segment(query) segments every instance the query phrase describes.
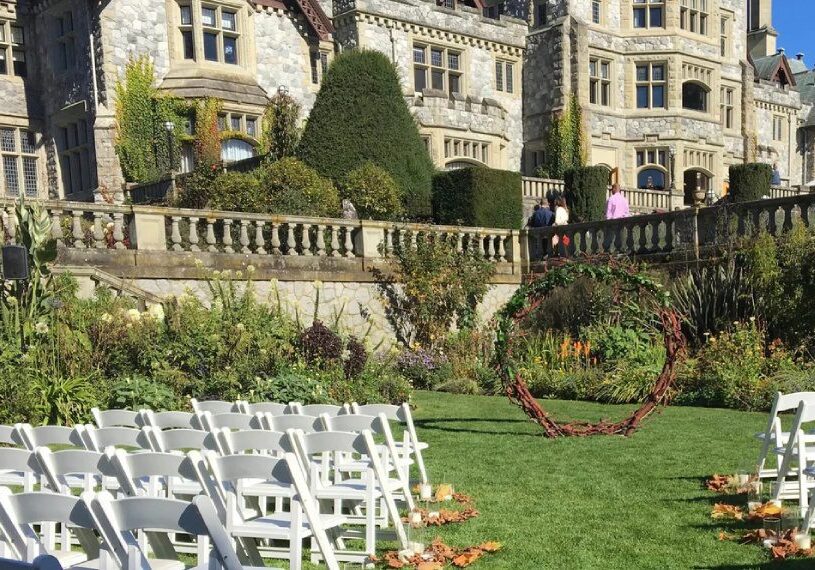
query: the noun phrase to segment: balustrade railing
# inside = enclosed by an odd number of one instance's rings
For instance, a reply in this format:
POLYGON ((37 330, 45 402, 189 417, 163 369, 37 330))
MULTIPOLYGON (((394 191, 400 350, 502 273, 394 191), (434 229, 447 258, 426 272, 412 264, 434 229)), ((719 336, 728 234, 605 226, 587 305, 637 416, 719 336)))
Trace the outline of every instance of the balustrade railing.
POLYGON ((538 200, 546 198, 548 194, 553 192, 558 193, 562 193, 564 189, 564 181, 555 179, 547 179, 531 177, 522 177, 522 195, 526 198, 533 198, 538 200))

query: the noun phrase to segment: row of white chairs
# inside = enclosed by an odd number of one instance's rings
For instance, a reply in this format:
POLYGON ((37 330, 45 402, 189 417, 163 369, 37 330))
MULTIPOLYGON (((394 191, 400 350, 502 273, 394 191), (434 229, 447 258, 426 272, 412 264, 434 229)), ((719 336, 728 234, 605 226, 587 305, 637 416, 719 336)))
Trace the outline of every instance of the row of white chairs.
MULTIPOLYGON (((0 487, 0 527, 3 537, 0 547, 0 557, 31 563, 44 555, 53 555, 63 568, 106 570, 110 569, 145 570, 183 570, 185 565, 170 539, 170 533, 182 533, 196 539, 188 542, 197 554, 197 568, 236 570, 265 566, 262 558, 253 559, 245 547, 254 543, 237 540, 224 524, 215 501, 207 494, 198 495, 187 501, 163 497, 138 496, 115 499, 108 491, 84 492, 79 496, 41 492, 12 493, 7 487, 0 487), (82 549, 56 551, 47 530, 59 527, 73 530, 82 549)), ((292 504, 302 506, 302 521, 298 526, 312 538, 329 570, 337 570, 339 566, 326 529, 322 526, 326 518, 319 514, 294 456, 288 453, 283 459, 266 458, 269 462, 264 468, 282 488, 288 483, 291 487, 292 504)), ((280 530, 275 536, 294 540, 295 533, 286 535, 280 530)), ((298 524, 298 515, 293 514, 289 524, 298 524)), ((246 533, 253 538, 258 534, 246 533)))
MULTIPOLYGON (((164 431, 146 426, 140 430, 124 427, 75 429, 78 436, 90 449, 69 449, 55 452, 44 446, 35 447, 33 452, 22 449, 0 449, 0 465, 7 469, 0 477, 0 482, 19 486, 30 492, 36 479, 42 480, 46 488, 62 493, 103 488, 131 495, 163 493, 170 497, 194 495, 206 490, 199 477, 197 481, 182 472, 180 449, 200 449, 211 465, 219 465, 221 457, 245 457, 234 454, 250 452, 254 458, 240 460, 256 463, 290 453, 297 457, 310 485, 310 491, 319 501, 334 501, 334 513, 343 513, 343 503, 355 505, 348 518, 365 526, 362 533, 342 532, 337 539, 364 538, 365 549, 362 553, 342 552, 344 559, 359 560, 375 553, 377 526, 390 524, 403 547, 407 539, 394 503, 397 499, 410 509, 414 507, 404 462, 396 448, 387 418, 382 414, 377 417, 359 415, 314 418, 300 417, 308 428, 320 421, 328 431, 313 431, 291 428, 285 433, 257 429, 235 432, 228 428, 215 428, 210 432, 182 429, 164 431), (374 442, 373 433, 380 434, 386 443, 380 445, 374 442), (145 451, 128 453, 121 447, 140 448, 145 451), (358 479, 344 477, 350 472, 360 472, 358 479), (143 488, 138 481, 150 481, 151 488, 143 488), (381 503, 381 515, 377 518, 377 502, 381 503), (355 462, 348 458, 354 455, 360 457, 355 462)), ((265 513, 267 499, 275 498, 278 512, 284 495, 270 493, 261 473, 255 472, 260 486, 239 484, 237 497, 251 497, 265 513)), ((224 505, 218 512, 227 525, 236 511, 224 505)), ((292 541, 292 568, 296 568, 301 553, 295 548, 299 541, 292 541)), ((27 441, 38 441, 38 428, 18 428, 22 433, 31 430, 35 435, 23 437, 27 441)), ((226 495, 213 492, 209 495, 216 503, 226 495)), ((64 431, 56 443, 68 440, 64 431)), ((216 488, 226 488, 224 479, 216 488)))
POLYGON ((113 427, 137 427, 150 426, 164 429, 187 428, 209 430, 217 428, 248 429, 258 428, 282 431, 297 423, 287 416, 306 416, 375 415, 384 414, 390 421, 397 422, 404 427, 401 439, 395 443, 404 454, 414 457, 421 483, 428 484, 429 480, 422 452, 428 448, 427 444, 419 440, 410 407, 406 402, 400 405, 376 404, 361 405, 354 403, 341 405, 319 404, 304 405, 297 402, 283 403, 271 402, 251 403, 240 400, 233 402, 219 400, 203 401, 191 399, 193 413, 176 411, 166 412, 155 412, 148 410, 92 410, 95 424, 98 428, 113 427), (275 424, 270 418, 279 418, 275 424))

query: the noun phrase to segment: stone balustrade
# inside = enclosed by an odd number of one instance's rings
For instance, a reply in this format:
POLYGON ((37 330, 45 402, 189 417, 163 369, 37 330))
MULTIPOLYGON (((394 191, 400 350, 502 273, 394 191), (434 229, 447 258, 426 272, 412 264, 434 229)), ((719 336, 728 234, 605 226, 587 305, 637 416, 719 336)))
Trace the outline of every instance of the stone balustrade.
POLYGON ((737 239, 763 231, 775 236, 792 227, 794 220, 799 220, 808 226, 815 221, 815 194, 799 194, 791 197, 779 198, 705 208, 690 208, 658 214, 643 215, 614 220, 573 224, 558 227, 532 228, 525 230, 525 256, 532 264, 554 258, 571 258, 605 254, 635 257, 653 257, 659 259, 695 259, 722 248, 732 247, 737 239))
POLYGON ((564 181, 555 179, 547 179, 531 177, 522 177, 522 194, 525 199, 529 199, 540 200, 546 198, 549 193, 556 192, 564 192, 564 181))

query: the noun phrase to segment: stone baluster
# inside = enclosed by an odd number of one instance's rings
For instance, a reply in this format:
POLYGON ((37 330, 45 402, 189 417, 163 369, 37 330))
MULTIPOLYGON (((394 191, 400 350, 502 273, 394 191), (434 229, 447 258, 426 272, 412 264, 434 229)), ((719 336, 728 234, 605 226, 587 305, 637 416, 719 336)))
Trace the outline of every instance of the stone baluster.
POLYGON ((82 228, 81 221, 84 214, 83 210, 72 210, 72 226, 73 244, 74 248, 82 249, 86 247, 84 241, 84 234, 82 228))
POLYGON ((65 245, 63 231, 61 221, 62 210, 55 208, 51 210, 51 235, 58 247, 62 247, 65 245))
POLYGON ((232 234, 232 228, 233 220, 229 218, 223 219, 223 240, 224 252, 229 253, 234 253, 232 234))
POLYGON ((287 255, 293 256, 297 256, 301 254, 297 250, 296 238, 293 224, 289 223, 287 226, 287 241, 286 245, 287 249, 287 255))
POLYGON ((265 222, 259 220, 255 222, 255 253, 262 255, 266 254, 267 252, 265 248, 265 240, 263 234, 263 229, 265 225, 265 222))
POLYGON ((507 262, 505 242, 510 238, 504 235, 498 235, 498 249, 497 253, 498 255, 497 262, 507 262))
POLYGON ((394 229, 389 227, 385 229, 385 252, 384 252, 386 256, 392 254, 393 250, 393 237, 394 229))
POLYGON ((180 231, 180 223, 182 218, 179 216, 172 216, 171 221, 171 233, 172 251, 183 251, 182 243, 182 239, 180 231))
POLYGON ((217 252, 218 250, 216 246, 215 225, 216 220, 213 218, 207 218, 206 222, 207 224, 205 241, 208 244, 207 251, 212 252, 217 252))
POLYGON ((119 250, 128 248, 124 242, 124 214, 121 212, 115 212, 113 215, 113 234, 114 248, 119 250))
POLYGON ((478 254, 482 257, 486 257, 487 253, 487 250, 485 246, 484 239, 484 235, 478 232, 477 231, 474 235, 476 241, 477 249, 478 254))
POLYGON ((316 243, 317 255, 320 257, 324 257, 326 254, 325 237, 326 226, 322 224, 317 224, 316 243))
POLYGON ((647 234, 649 226, 649 222, 644 222, 639 225, 638 253, 646 253, 649 251, 648 242, 648 236, 647 234))
POLYGON ((350 226, 346 226, 344 231, 345 243, 344 245, 345 249, 345 258, 351 258, 355 257, 353 244, 352 233, 353 228, 350 226))
POLYGON ((330 252, 331 257, 337 257, 341 256, 340 250, 339 235, 339 229, 337 225, 332 224, 331 229, 330 252))
POLYGON ((311 241, 310 234, 312 225, 305 222, 302 226, 302 250, 304 256, 313 256, 311 249, 311 241))
POLYGON ((94 221, 92 235, 93 237, 94 247, 98 249, 103 249, 107 247, 103 225, 103 213, 98 211, 93 213, 94 221))
POLYGON ((251 253, 250 245, 249 232, 249 227, 250 221, 245 219, 240 219, 240 231, 239 242, 241 246, 241 252, 245 254, 247 253, 251 253))
POLYGON ((280 226, 273 223, 270 224, 271 230, 271 240, 272 254, 277 255, 281 255, 281 243, 279 233, 280 226))
POLYGON ((464 237, 463 233, 459 231, 459 232, 456 233, 456 250, 459 254, 464 252, 464 237))
POLYGON ((487 258, 492 262, 495 258, 496 251, 495 248, 495 236, 491 234, 487 234, 487 258))
POLYGON ((188 217, 189 223, 189 239, 190 245, 189 250, 193 252, 199 252, 200 250, 198 245, 199 241, 198 231, 198 227, 199 217, 188 217))

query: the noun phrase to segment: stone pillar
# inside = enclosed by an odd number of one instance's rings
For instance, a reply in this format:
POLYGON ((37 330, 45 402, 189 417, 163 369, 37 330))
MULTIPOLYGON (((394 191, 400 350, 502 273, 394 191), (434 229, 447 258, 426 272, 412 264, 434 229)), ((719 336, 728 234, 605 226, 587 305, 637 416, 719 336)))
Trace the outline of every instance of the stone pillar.
POLYGON ((133 248, 138 250, 167 251, 167 240, 165 222, 165 214, 159 211, 154 212, 149 209, 144 210, 134 210, 129 229, 131 242, 133 248))
POLYGON ((97 185, 102 193, 113 196, 115 202, 117 197, 122 197, 124 181, 118 157, 115 151, 116 126, 115 117, 100 105, 93 127, 96 167, 97 185))
POLYGON ((360 229, 357 233, 355 239, 354 247, 356 255, 362 255, 364 260, 377 259, 382 257, 378 247, 384 242, 384 225, 381 223, 364 220, 360 222, 360 229))

